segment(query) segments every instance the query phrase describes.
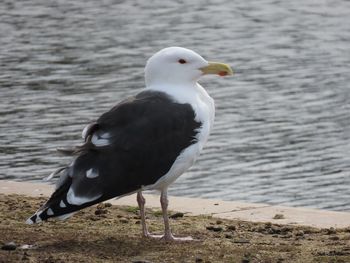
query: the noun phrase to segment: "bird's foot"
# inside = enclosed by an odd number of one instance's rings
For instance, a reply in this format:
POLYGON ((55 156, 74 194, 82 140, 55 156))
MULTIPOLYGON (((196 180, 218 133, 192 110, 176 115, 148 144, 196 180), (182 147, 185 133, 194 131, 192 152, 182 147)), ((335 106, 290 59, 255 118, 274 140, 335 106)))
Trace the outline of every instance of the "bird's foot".
POLYGON ((183 237, 176 237, 171 234, 169 235, 162 235, 164 236, 160 239, 163 240, 166 242, 184 242, 195 241, 191 236, 183 237))
POLYGON ((148 233, 143 235, 145 236, 144 237, 150 238, 157 239, 167 242, 182 242, 195 241, 192 237, 188 236, 189 237, 176 237, 171 234, 157 235, 152 234, 148 233))
POLYGON ((163 235, 151 234, 148 232, 146 233, 145 234, 144 232, 143 237, 147 238, 156 239, 160 239, 164 236, 163 235))

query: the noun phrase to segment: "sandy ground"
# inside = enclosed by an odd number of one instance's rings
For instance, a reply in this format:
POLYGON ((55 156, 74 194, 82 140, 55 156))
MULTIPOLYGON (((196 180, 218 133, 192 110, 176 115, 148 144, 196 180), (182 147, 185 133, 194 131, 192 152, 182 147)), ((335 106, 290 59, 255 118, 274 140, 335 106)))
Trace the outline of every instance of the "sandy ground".
MULTIPOLYGON (((241 262, 304 262, 350 262, 350 229, 318 229, 306 227, 275 225, 268 223, 256 223, 228 220, 220 220, 209 217, 179 215, 171 221, 173 232, 185 236, 191 235, 196 241, 181 243, 168 243, 158 240, 150 240, 141 237, 140 220, 137 207, 129 207, 113 206, 108 203, 86 209, 78 213, 67 221, 59 221, 53 220, 39 225, 27 225, 23 222, 30 215, 44 202, 44 198, 34 198, 17 195, 0 195, 0 262, 44 262, 48 263, 65 262, 241 262)), ((151 232, 161 233, 163 225, 160 210, 148 210, 148 222, 151 232)))

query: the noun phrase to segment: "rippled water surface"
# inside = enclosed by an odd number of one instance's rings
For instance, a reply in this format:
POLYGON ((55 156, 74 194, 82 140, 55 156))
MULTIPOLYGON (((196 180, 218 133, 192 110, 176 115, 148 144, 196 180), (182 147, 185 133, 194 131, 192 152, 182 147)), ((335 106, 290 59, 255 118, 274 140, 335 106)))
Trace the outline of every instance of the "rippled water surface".
POLYGON ((146 59, 161 48, 176 45, 193 49, 209 60, 228 62, 237 71, 234 78, 204 77, 201 82, 216 101, 217 109, 215 127, 206 148, 193 168, 179 179, 171 189, 171 194, 230 200, 239 200, 350 211, 350 2, 345 0, 323 1, 304 0, 286 1, 259 0, 253 1, 224 0, 210 1, 112 1, 75 1, 61 0, 57 1, 9 0, 0 2, 0 179, 39 180, 69 160, 56 154, 56 147, 81 143, 80 134, 84 126, 110 108, 121 99, 144 88, 143 69, 146 59))

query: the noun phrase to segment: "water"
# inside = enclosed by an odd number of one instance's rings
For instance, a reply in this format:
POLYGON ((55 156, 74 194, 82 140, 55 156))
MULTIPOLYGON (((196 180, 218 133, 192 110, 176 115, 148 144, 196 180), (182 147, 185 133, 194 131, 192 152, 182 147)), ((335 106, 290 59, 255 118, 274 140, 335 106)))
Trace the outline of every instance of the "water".
POLYGON ((253 1, 224 0, 210 1, 121 1, 116 0, 94 1, 59 1, 9 0, 0 2, 0 179, 39 180, 70 160, 55 153, 56 147, 81 143, 80 134, 85 125, 113 106, 119 100, 144 88, 143 69, 146 59, 161 48, 176 45, 193 49, 208 59, 230 63, 238 74, 233 78, 206 77, 200 82, 216 100, 217 112, 215 127, 206 148, 194 167, 173 185, 170 194, 179 195, 320 208, 350 211, 350 20, 350 2, 345 0, 323 1, 304 0, 286 1, 259 0, 253 1))

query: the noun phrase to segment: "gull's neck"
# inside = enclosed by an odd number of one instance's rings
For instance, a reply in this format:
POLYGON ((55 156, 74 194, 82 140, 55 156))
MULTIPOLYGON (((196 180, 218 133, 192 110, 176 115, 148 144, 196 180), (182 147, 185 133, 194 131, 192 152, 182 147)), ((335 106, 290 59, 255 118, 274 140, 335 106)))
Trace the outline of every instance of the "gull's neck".
POLYGON ((146 89, 156 91, 163 92, 172 97, 176 102, 181 103, 186 103, 193 104, 198 98, 204 89, 198 84, 198 83, 194 82, 193 83, 179 84, 158 84, 147 86, 146 89))

